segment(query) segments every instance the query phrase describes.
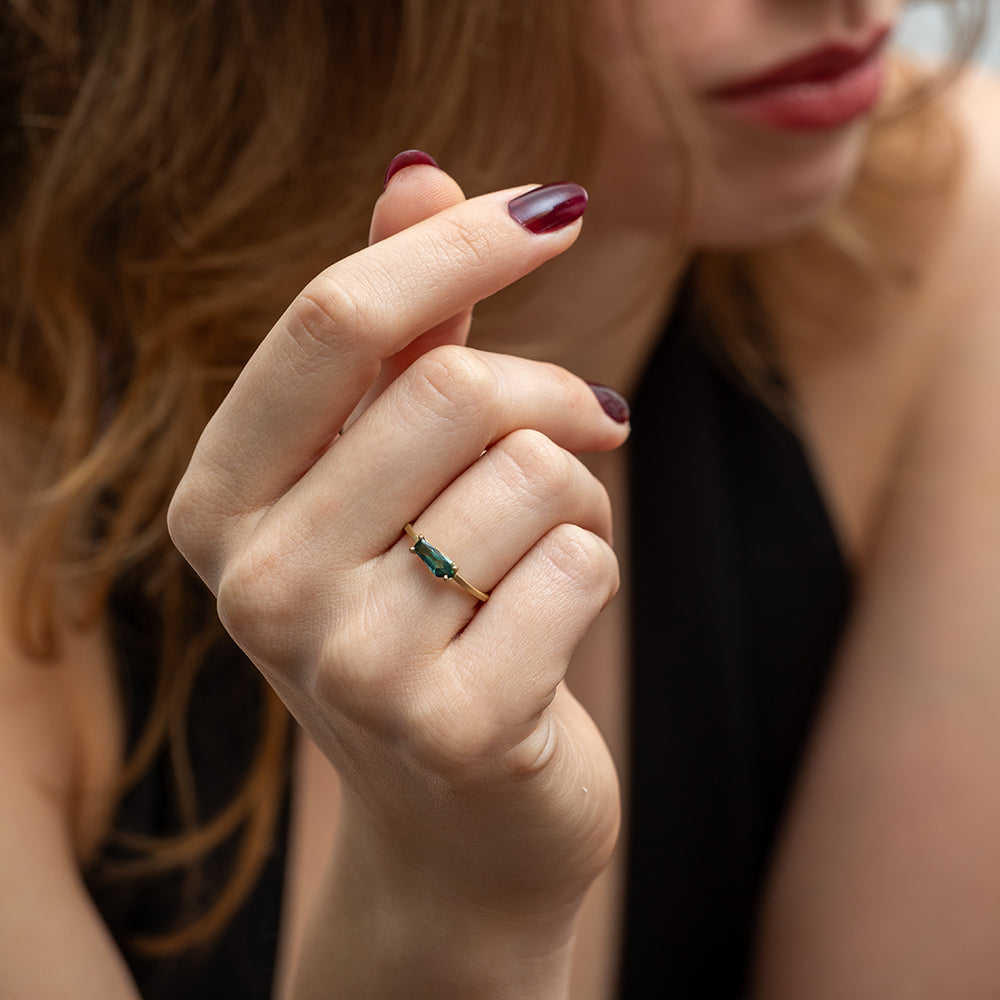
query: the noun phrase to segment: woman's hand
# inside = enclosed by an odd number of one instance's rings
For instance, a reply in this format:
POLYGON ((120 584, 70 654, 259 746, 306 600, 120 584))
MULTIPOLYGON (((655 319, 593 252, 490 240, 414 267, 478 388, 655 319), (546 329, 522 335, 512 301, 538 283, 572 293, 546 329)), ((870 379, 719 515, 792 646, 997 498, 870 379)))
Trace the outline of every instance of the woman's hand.
POLYGON ((513 209, 550 210, 533 232, 513 219, 508 203, 531 188, 499 192, 466 201, 446 174, 424 165, 397 173, 376 208, 372 246, 330 267, 303 290, 258 349, 203 435, 170 510, 170 531, 178 546, 218 597, 220 616, 233 635, 337 769, 345 786, 340 849, 374 878, 396 879, 400 901, 408 892, 512 916, 571 911, 610 853, 618 825, 617 781, 601 736, 561 682, 575 646, 618 585, 607 496, 572 453, 619 446, 628 429, 609 417, 588 385, 557 367, 462 347, 471 306, 570 247, 579 231, 568 189, 530 194, 513 209), (461 576, 491 595, 487 603, 433 576, 408 549, 407 521, 459 565, 461 576))

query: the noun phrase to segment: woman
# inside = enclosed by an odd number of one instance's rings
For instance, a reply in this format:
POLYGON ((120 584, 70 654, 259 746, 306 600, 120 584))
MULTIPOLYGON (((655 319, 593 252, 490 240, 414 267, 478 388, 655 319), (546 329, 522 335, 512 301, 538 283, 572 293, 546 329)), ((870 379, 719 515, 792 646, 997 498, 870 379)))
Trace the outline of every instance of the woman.
POLYGON ((11 609, 3 639, 0 982, 9 996, 268 995, 298 998, 340 996, 995 996, 1000 912, 1000 821, 996 594, 1000 581, 995 245, 996 87, 980 79, 932 92, 887 54, 900 0, 544 4, 441 4, 207 7, 166 17, 160 4, 9 6, 11 122, 3 169, 15 191, 4 248, 5 600, 11 609), (395 144, 429 147, 476 198, 421 152, 393 158, 370 222, 369 247, 351 254, 378 158, 395 144), (214 629, 215 601, 223 624, 281 701, 241 701, 253 674, 214 629), (284 814, 285 705, 296 721, 284 814), (164 521, 207 591, 168 552, 164 521), (471 324, 472 305, 513 284, 471 324), (568 175, 578 184, 503 186, 568 175))

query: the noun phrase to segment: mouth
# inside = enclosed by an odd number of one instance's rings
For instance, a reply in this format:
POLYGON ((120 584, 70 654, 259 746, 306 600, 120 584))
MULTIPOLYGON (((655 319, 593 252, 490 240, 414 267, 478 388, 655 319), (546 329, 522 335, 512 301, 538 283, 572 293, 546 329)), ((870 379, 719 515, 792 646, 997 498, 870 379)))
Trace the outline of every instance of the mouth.
POLYGON ((709 91, 709 99, 757 121, 777 128, 795 131, 815 131, 841 127, 873 109, 881 94, 884 73, 881 56, 891 29, 882 26, 866 41, 858 45, 839 43, 827 44, 748 77, 726 83, 709 91))

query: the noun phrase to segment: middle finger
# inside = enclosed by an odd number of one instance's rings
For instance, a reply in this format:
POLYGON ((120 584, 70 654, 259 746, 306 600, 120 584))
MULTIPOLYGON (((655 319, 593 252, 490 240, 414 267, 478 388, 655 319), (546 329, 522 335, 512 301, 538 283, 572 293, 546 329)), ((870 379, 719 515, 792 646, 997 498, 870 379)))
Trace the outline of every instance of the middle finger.
POLYGON ((329 450, 271 511, 277 517, 294 519, 316 547, 335 546, 344 565, 361 564, 388 550, 400 536, 403 524, 413 520, 492 445, 516 430, 533 429, 567 452, 599 451, 619 446, 627 435, 627 427, 609 418, 589 385, 558 366, 458 347, 437 348, 411 366, 329 450))

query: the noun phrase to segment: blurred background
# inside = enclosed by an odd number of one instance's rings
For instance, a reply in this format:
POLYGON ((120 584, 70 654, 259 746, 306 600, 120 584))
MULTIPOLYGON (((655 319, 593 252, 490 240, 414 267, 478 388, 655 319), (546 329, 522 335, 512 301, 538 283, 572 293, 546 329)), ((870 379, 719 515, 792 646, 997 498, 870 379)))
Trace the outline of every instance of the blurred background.
MULTIPOLYGON (((912 4, 903 21, 899 36, 901 44, 915 54, 932 59, 946 55, 948 43, 948 23, 938 3, 918 2, 912 4)), ((1000 0, 987 0, 990 22, 978 53, 978 61, 1000 71, 1000 0)))

